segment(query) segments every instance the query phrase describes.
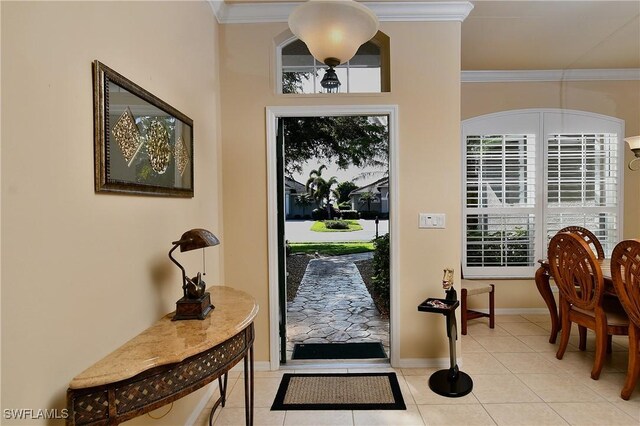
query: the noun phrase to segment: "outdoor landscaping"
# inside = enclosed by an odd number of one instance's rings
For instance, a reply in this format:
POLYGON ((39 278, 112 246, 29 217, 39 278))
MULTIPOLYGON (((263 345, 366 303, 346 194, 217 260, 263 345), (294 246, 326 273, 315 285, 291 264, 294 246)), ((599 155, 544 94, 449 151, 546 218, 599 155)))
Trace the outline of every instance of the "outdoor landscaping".
POLYGON ((358 220, 328 220, 324 221, 317 221, 312 225, 311 230, 317 232, 349 232, 363 230, 362 226, 358 222, 358 220))
POLYGON ((338 243, 334 242, 322 243, 287 243, 287 302, 293 301, 310 260, 315 258, 369 252, 374 251, 373 259, 362 260, 354 262, 382 318, 388 319, 390 300, 389 233, 372 241, 338 243))
POLYGON ((370 252, 374 250, 374 242, 358 241, 356 242, 343 242, 345 243, 327 242, 301 243, 289 243, 290 251, 291 254, 296 254, 300 253, 313 255, 317 254, 324 257, 360 253, 370 252))
POLYGON ((364 283, 376 306, 382 319, 389 319, 389 298, 385 299, 378 294, 375 289, 373 283, 374 273, 373 260, 371 259, 354 262, 359 271, 364 283))
POLYGON ((294 300, 310 259, 314 259, 313 255, 302 253, 296 253, 298 254, 287 255, 286 264, 287 275, 286 282, 287 302, 291 302, 294 300))
MULTIPOLYGON (((287 273, 287 302, 293 302, 310 261, 316 258, 373 252, 373 258, 354 261, 370 294, 383 318, 388 318, 389 306, 389 264, 388 237, 378 238, 379 222, 388 219, 388 130, 386 117, 346 116, 331 117, 283 118, 284 140, 284 169, 288 180, 285 186, 287 204, 286 219, 314 220, 313 225, 306 224, 302 227, 292 227, 293 243, 287 231, 286 269, 287 273), (337 166, 338 170, 354 169, 361 172, 343 181, 331 175, 332 166, 337 166), (309 171, 306 165, 311 159, 316 165, 309 171), (368 185, 357 184, 362 179, 374 181, 368 185), (342 239, 361 239, 365 241, 338 242, 342 239), (383 179, 372 179, 378 172, 383 179), (372 222, 358 222, 375 219, 375 228, 372 222), (356 234, 339 234, 361 230, 356 234)), ((380 223, 380 234, 387 233, 388 225, 380 223)), ((351 266, 350 274, 358 274, 351 266)))

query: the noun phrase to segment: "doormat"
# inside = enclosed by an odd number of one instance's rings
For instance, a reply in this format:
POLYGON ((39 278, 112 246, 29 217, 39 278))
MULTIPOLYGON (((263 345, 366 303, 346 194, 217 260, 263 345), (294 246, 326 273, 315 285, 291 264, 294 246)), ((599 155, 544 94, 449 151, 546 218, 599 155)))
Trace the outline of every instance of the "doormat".
POLYGON ((272 406, 270 410, 405 410, 406 408, 395 373, 363 373, 307 374, 288 374, 284 375, 272 406))
POLYGON ((364 342, 362 343, 321 343, 295 344, 292 355, 292 360, 309 359, 358 359, 381 358, 387 358, 383 347, 380 342, 364 342))

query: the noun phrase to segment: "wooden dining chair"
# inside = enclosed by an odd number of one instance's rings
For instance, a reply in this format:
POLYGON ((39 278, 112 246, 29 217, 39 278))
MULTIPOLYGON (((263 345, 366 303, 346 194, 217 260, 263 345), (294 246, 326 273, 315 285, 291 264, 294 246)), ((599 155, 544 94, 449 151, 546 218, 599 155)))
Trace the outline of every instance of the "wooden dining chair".
POLYGON ((640 374, 640 240, 626 240, 619 243, 614 249, 611 260, 611 269, 614 286, 619 299, 629 318, 629 355, 627 373, 621 396, 625 400, 629 399, 634 389, 640 374))
POLYGON ((558 231, 558 233, 567 232, 578 235, 587 243, 590 248, 596 255, 597 259, 601 260, 605 258, 605 254, 602 245, 594 233, 587 229, 583 227, 579 226, 568 226, 558 231))
MULTIPOLYGON (((593 232, 586 228, 579 226, 568 226, 561 229, 558 233, 564 232, 568 232, 579 236, 587 243, 589 247, 594 253, 599 260, 605 259, 605 254, 601 243, 593 232)), ((587 332, 585 326, 579 326, 579 349, 583 351, 586 349, 586 344, 587 332)), ((607 353, 612 352, 612 344, 611 337, 609 334, 607 341, 607 353)), ((605 293, 605 298, 609 297, 605 293)))
POLYGON ((595 357, 594 363, 590 377, 596 381, 599 377, 603 366, 606 353, 608 335, 628 335, 629 321, 627 316, 621 307, 609 306, 609 303, 604 303, 604 281, 600 264, 595 257, 594 253, 580 236, 567 232, 555 234, 551 240, 548 251, 550 271, 560 291, 559 303, 562 328, 560 342, 556 357, 562 359, 566 350, 570 336, 572 323, 594 330, 596 338, 595 357))

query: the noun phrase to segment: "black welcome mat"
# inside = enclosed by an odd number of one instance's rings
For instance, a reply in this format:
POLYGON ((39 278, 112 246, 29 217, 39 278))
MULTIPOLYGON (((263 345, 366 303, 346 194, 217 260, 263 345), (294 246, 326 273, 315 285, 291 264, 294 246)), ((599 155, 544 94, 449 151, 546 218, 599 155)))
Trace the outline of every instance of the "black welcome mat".
POLYGON ((395 373, 305 374, 288 374, 284 375, 272 406, 270 410, 405 410, 406 408, 395 373))
POLYGON ((357 359, 380 358, 387 358, 383 347, 380 342, 364 342, 362 343, 321 343, 295 344, 292 355, 292 360, 311 359, 357 359))

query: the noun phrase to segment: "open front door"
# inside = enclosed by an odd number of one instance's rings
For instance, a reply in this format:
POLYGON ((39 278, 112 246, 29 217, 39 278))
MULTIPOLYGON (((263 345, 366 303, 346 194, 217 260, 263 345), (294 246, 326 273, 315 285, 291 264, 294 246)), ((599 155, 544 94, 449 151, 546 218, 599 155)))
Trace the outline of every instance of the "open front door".
POLYGON ((286 328, 287 299, 286 282, 286 258, 285 235, 285 214, 284 191, 284 124, 282 118, 278 118, 277 123, 276 148, 277 188, 277 216, 278 238, 278 271, 279 293, 279 327, 280 349, 280 363, 286 363, 286 347, 287 343, 286 328))

